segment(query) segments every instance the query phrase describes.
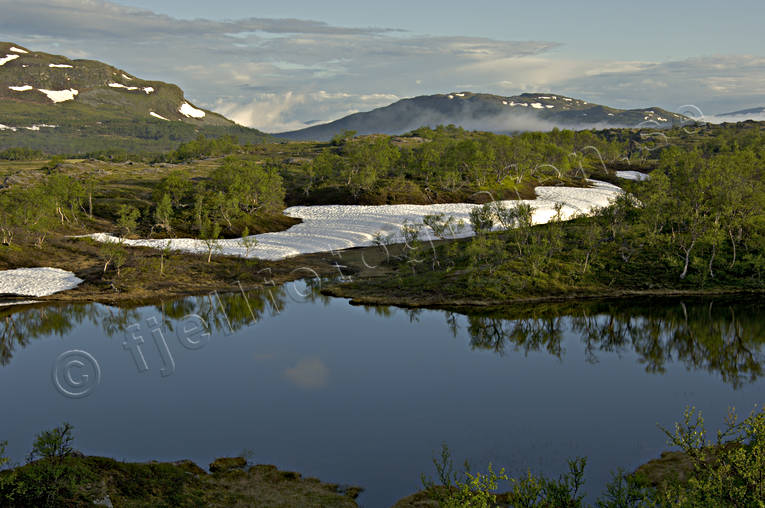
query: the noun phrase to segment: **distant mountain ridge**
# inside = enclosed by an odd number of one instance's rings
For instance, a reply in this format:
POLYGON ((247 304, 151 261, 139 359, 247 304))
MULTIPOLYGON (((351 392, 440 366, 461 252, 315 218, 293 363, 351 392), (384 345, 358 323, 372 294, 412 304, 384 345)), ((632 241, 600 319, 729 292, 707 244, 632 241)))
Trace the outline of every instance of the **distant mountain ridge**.
POLYGON ((590 103, 586 101, 552 93, 527 93, 509 97, 482 93, 460 92, 456 93, 421 96, 400 100, 390 105, 367 112, 356 113, 335 121, 298 130, 273 134, 277 137, 293 140, 310 140, 325 141, 346 130, 353 130, 361 134, 400 134, 425 126, 433 126, 441 124, 453 124, 472 129, 500 132, 514 132, 528 130, 543 130, 552 128, 631 127, 644 125, 650 127, 669 127, 688 121, 686 117, 657 107, 625 110, 590 103))
POLYGON ((247 141, 267 138, 263 132, 239 126, 223 116, 196 106, 186 98, 182 89, 176 85, 158 81, 145 80, 119 68, 95 60, 75 59, 31 50, 15 43, 0 42, 0 147, 21 146, 56 152, 84 151, 95 148, 149 150, 163 151, 203 133, 210 135, 235 134, 247 141), (55 131, 55 136, 67 138, 68 143, 50 136, 55 131))
POLYGON ((736 116, 752 116, 761 115, 765 114, 765 107, 757 107, 753 108, 746 109, 720 114, 715 116, 723 117, 736 116))

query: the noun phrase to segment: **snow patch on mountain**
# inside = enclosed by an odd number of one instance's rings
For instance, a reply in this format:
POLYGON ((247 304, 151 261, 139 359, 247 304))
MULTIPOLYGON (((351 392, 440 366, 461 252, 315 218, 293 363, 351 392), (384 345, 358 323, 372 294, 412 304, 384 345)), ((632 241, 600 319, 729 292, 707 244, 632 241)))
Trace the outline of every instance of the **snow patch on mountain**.
POLYGON ((47 66, 49 66, 49 68, 73 68, 73 66, 72 65, 64 64, 57 64, 51 63, 47 66))
POLYGON ((0 59, 0 66, 2 66, 8 62, 16 59, 20 56, 16 54, 8 54, 4 57, 0 59))
POLYGON ((150 111, 149 114, 151 116, 162 120, 169 121, 168 119, 152 111, 150 111))
POLYGON ((10 51, 23 54, 28 54, 28 51, 24 50, 25 49, 18 48, 14 46, 10 48, 10 51))
POLYGON ((205 116, 205 112, 196 108, 185 102, 180 106, 179 111, 180 113, 187 117, 198 118, 202 118, 205 116))
POLYGON ((34 89, 32 86, 28 85, 24 85, 22 86, 10 86, 8 87, 10 90, 20 92, 32 90, 34 89))
POLYGON ((138 90, 138 87, 132 86, 126 86, 122 84, 114 82, 108 84, 109 87, 114 88, 121 88, 129 90, 138 90))
POLYGON ((75 89, 61 90, 57 91, 55 90, 37 89, 46 95, 49 99, 55 103, 65 102, 66 101, 73 100, 75 96, 79 94, 79 91, 75 89))

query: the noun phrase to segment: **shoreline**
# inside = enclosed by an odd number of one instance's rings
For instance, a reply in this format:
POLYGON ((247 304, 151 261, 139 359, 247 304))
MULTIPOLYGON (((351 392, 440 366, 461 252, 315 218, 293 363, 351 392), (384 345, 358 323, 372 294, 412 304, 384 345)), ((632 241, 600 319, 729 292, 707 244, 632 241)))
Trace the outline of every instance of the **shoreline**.
POLYGON ((350 305, 363 306, 394 306, 402 308, 419 309, 470 311, 484 310, 489 311, 499 308, 521 304, 574 303, 581 301, 596 301, 623 300, 643 298, 716 297, 743 295, 751 295, 757 297, 765 297, 765 289, 719 289, 705 290, 683 289, 631 290, 616 290, 608 292, 575 292, 546 296, 520 296, 515 298, 502 300, 492 299, 483 300, 473 299, 451 299, 440 296, 426 297, 420 294, 411 296, 371 294, 362 290, 345 287, 341 284, 322 289, 321 293, 327 296, 348 299, 350 305))
MULTIPOLYGON (((457 298, 431 292, 406 293, 397 289, 376 287, 372 281, 393 274, 393 268, 381 264, 382 259, 395 253, 402 246, 391 246, 391 250, 383 255, 379 247, 371 246, 299 255, 276 261, 247 260, 226 256, 215 256, 212 262, 239 269, 244 262, 250 270, 242 270, 240 274, 261 274, 259 282, 217 278, 210 280, 180 281, 170 275, 156 287, 138 288, 116 288, 113 283, 106 289, 100 270, 82 270, 73 272, 85 281, 76 288, 41 297, 32 297, 20 295, 0 295, 0 309, 13 307, 33 299, 35 304, 58 303, 88 303, 142 305, 163 300, 205 295, 217 292, 225 294, 268 289, 291 282, 321 277, 322 282, 319 293, 326 296, 347 299, 349 304, 361 306, 394 306, 399 308, 472 311, 487 310, 521 304, 568 303, 579 301, 618 300, 638 298, 710 297, 719 296, 750 295, 757 297, 765 296, 765 289, 740 288, 686 289, 663 288, 659 289, 572 290, 568 292, 548 295, 520 294, 504 299, 457 298), (352 277, 351 281, 339 282, 337 277, 352 277)), ((198 255, 177 252, 174 264, 198 262, 198 255)), ((148 247, 137 247, 135 251, 154 251, 148 247)))

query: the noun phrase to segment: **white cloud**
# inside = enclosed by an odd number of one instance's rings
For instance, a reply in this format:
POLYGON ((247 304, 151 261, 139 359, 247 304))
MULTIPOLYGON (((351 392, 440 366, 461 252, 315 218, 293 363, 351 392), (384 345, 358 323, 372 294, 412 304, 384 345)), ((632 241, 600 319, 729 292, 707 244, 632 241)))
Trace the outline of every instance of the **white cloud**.
POLYGON ((329 370, 322 360, 317 357, 302 358, 294 367, 289 368, 284 371, 284 376, 293 384, 299 388, 307 390, 314 390, 326 387, 328 383, 329 374, 329 370))
POLYGON ((330 121, 360 111, 364 111, 389 104, 398 100, 398 96, 391 94, 351 94, 344 92, 331 93, 326 91, 306 92, 287 91, 279 93, 255 93, 253 98, 246 102, 219 100, 213 105, 213 109, 242 125, 251 126, 273 132, 279 132, 300 129, 317 122, 330 121))
POLYGON ((694 104, 707 114, 765 105, 765 58, 748 55, 715 55, 676 61, 637 65, 631 70, 617 67, 615 72, 606 67, 585 77, 577 77, 560 82, 557 87, 561 93, 575 94, 587 89, 590 100, 620 107, 643 107, 655 105, 675 110, 682 105, 694 104))

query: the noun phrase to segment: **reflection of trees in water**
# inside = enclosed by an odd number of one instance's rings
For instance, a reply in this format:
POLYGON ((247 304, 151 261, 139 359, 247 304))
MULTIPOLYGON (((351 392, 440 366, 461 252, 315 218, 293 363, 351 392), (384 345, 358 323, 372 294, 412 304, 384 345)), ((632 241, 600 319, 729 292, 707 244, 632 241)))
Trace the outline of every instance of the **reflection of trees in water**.
MULTIPOLYGON (((646 304, 641 302, 567 304, 503 310, 494 314, 467 316, 467 329, 473 347, 503 353, 509 348, 521 352, 544 351, 558 358, 564 357, 563 337, 566 332, 578 336, 584 346, 587 361, 598 362, 598 353, 620 354, 634 352, 648 372, 661 373, 669 362, 681 361, 690 369, 701 369, 720 374, 724 381, 736 387, 759 378, 763 373, 765 334, 765 301, 741 303, 719 300, 713 302, 665 300, 646 304)), ((16 347, 25 347, 32 339, 50 336, 66 336, 78 325, 89 323, 101 328, 108 337, 125 336, 138 326, 146 332, 160 326, 173 333, 187 316, 195 315, 203 320, 208 332, 225 334, 245 328, 269 315, 276 315, 290 305, 303 302, 327 304, 330 298, 320 294, 320 281, 308 279, 301 285, 274 286, 265 290, 196 296, 156 303, 149 307, 118 308, 94 304, 71 304, 0 309, 0 365, 9 364, 16 347)), ((459 334, 459 314, 446 313, 447 324, 454 335, 459 334)), ((370 307, 369 311, 380 317, 391 317, 395 312, 391 307, 370 307)), ((422 309, 404 310, 411 322, 418 322, 422 309)))
POLYGON ((0 365, 8 365, 16 346, 25 347, 33 339, 44 336, 55 336, 64 337, 78 324, 88 321, 96 325, 100 320, 96 306, 79 304, 64 306, 47 306, 19 309, 13 307, 0 311, 0 365))
MULTIPOLYGON (((469 316, 467 330, 470 335, 472 347, 503 353, 508 346, 519 352, 545 351, 559 358, 565 353, 562 342, 565 331, 577 335, 584 345, 587 361, 598 362, 598 353, 621 354, 634 351, 648 372, 662 373, 669 362, 680 361, 689 369, 700 369, 719 374, 725 382, 737 387, 757 379, 762 375, 765 358, 765 320, 762 318, 765 302, 734 303, 728 302, 689 302, 666 301, 652 305, 605 303, 565 306, 564 313, 557 314, 554 308, 546 307, 537 316, 523 317, 519 312, 505 317, 501 313, 484 316, 469 316)), ((454 331, 457 318, 452 314, 447 314, 447 323, 454 331)))
POLYGON ((324 300, 318 293, 319 287, 308 285, 306 290, 291 294, 292 288, 276 286, 266 290, 196 296, 156 303, 149 307, 143 306, 130 308, 105 306, 98 304, 60 304, 11 307, 0 310, 0 365, 8 365, 17 346, 23 348, 33 339, 52 336, 66 337, 75 327, 88 322, 101 329, 107 337, 123 337, 139 330, 149 331, 159 326, 172 333, 187 316, 197 316, 203 320, 208 332, 225 334, 250 326, 267 315, 274 315, 299 298, 311 302, 324 300))

